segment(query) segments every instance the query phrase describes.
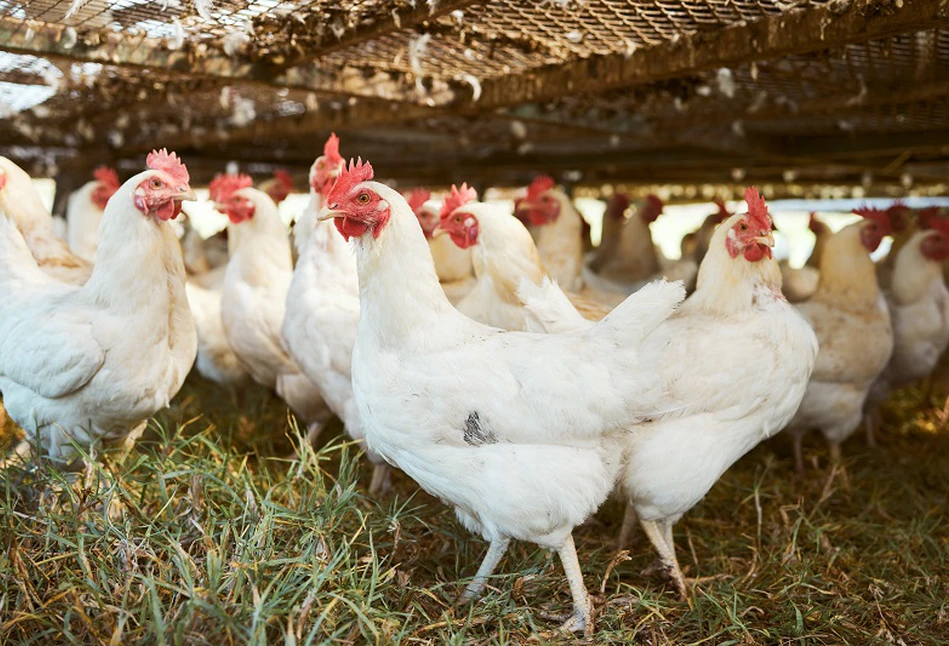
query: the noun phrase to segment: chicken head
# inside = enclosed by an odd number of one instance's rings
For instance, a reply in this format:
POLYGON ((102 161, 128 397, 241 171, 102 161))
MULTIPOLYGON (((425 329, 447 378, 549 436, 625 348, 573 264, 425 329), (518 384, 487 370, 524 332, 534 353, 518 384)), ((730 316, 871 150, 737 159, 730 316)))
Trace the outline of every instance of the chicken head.
POLYGON ((332 188, 326 196, 326 205, 320 215, 320 220, 333 219, 336 227, 347 241, 352 237, 359 237, 370 231, 375 239, 380 234, 391 216, 391 207, 372 187, 364 185, 375 177, 371 164, 360 159, 357 161, 350 160, 349 168, 341 171, 332 188))
POLYGON ((210 196, 217 209, 227 215, 232 223, 237 224, 253 217, 255 212, 255 207, 252 201, 240 193, 242 189, 251 187, 253 183, 251 177, 245 174, 232 175, 228 174, 218 174, 209 185, 210 196))
POLYGON ((745 192, 745 198, 748 208, 748 213, 733 225, 726 238, 726 248, 732 259, 742 254, 745 259, 751 262, 756 262, 766 257, 771 259, 772 255, 771 249, 774 245, 773 224, 766 203, 755 187, 748 187, 745 192))
POLYGON ((182 200, 195 200, 196 196, 189 184, 189 174, 187 169, 174 152, 169 153, 166 149, 152 151, 147 158, 147 166, 152 171, 136 188, 133 193, 135 207, 145 215, 157 217, 161 220, 169 220, 179 216, 182 200))
POLYGON ((462 249, 466 249, 478 242, 479 224, 477 218, 472 214, 463 212, 462 207, 466 204, 477 199, 477 191, 463 183, 460 189, 453 185, 449 195, 442 206, 438 230, 448 234, 455 245, 462 249))
POLYGON ((105 209, 106 205, 111 197, 120 188, 120 183, 116 171, 108 166, 99 166, 94 173, 94 178, 98 183, 92 193, 91 198, 92 202, 101 209, 105 209))
POLYGON ((314 191, 323 195, 327 195, 340 173, 345 167, 345 161, 339 153, 339 139, 333 132, 325 143, 322 155, 315 160, 311 168, 309 177, 311 187, 314 191))
POLYGON ((877 249, 885 236, 889 235, 893 232, 889 210, 885 211, 880 209, 865 207, 854 209, 852 212, 866 219, 861 229, 860 237, 862 243, 867 250, 872 253, 877 249))

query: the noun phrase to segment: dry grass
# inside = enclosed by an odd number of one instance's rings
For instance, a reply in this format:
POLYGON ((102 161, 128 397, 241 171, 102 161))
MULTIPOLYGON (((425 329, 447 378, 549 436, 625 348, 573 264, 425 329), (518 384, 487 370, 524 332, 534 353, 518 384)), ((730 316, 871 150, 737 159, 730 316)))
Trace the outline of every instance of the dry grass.
MULTIPOLYGON (((377 503, 363 494, 369 471, 337 432, 317 454, 306 448, 300 461, 286 459, 293 446, 285 409, 262 391, 249 394, 238 410, 231 399, 198 380, 189 383, 173 408, 156 418, 152 431, 123 466, 112 465, 108 456, 89 484, 78 474, 62 476, 46 471, 0 474, 0 643, 227 644, 528 642, 555 626, 540 615, 570 610, 569 592, 556 558, 530 545, 517 544, 504 560, 491 591, 473 608, 456 610, 452 603, 466 577, 472 576, 486 546, 466 533, 445 508, 418 491, 404 475, 396 479, 395 494, 377 503), (107 501, 119 501, 125 511, 113 521, 103 510, 107 501)), ((846 472, 828 471, 822 446, 811 442, 820 463, 803 478, 794 477, 784 443, 760 447, 741 461, 675 529, 680 558, 690 577, 714 577, 698 585, 693 608, 679 601, 663 582, 640 574, 653 562, 653 552, 641 536, 626 559, 610 569, 612 541, 621 518, 621 506, 613 501, 575 534, 588 587, 598 598, 597 643, 690 644, 787 644, 949 643, 949 538, 945 518, 949 488, 949 438, 941 412, 915 413, 922 395, 911 390, 891 405, 880 451, 868 451, 859 438, 845 446, 846 472)))

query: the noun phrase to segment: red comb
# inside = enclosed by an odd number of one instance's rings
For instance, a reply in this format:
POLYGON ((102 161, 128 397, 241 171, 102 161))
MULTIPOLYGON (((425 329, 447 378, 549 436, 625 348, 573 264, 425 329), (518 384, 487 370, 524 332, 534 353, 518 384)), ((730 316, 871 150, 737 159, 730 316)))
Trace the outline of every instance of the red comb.
POLYGON ((885 210, 865 206, 853 209, 853 213, 874 221, 880 226, 885 235, 890 235, 892 232, 892 227, 889 215, 889 209, 885 210))
POLYGON ((621 218, 626 210, 628 209, 631 203, 629 196, 625 193, 619 192, 615 192, 607 204, 607 212, 614 217, 621 218))
POLYGON ((113 193, 119 188, 120 184, 116 171, 112 168, 104 165, 95 169, 94 174, 94 179, 99 182, 112 193, 113 193))
POLYGON ((349 168, 342 168, 326 198, 328 204, 333 204, 354 187, 360 183, 374 179, 374 173, 371 165, 368 161, 364 162, 360 158, 357 160, 350 159, 349 168))
POLYGON ((720 223, 731 216, 732 214, 728 209, 724 201, 720 199, 716 199, 714 202, 718 209, 717 216, 720 223))
POLYGON ((469 187, 464 182, 459 190, 455 185, 452 185, 449 196, 445 199, 440 212, 440 218, 447 218, 452 212, 471 201, 477 200, 477 191, 473 187, 469 187))
POLYGON ((535 178, 528 187, 527 192, 527 198, 530 202, 535 199, 545 192, 555 187, 557 182, 551 177, 546 175, 542 175, 535 178))
POLYGON ((909 208, 902 199, 897 199, 885 210, 889 214, 895 214, 909 211, 909 208))
POLYGON ((941 215, 943 208, 936 206, 932 206, 920 210, 917 217, 920 229, 936 229, 943 230, 944 226, 944 222, 949 222, 946 218, 941 215))
POLYGON ((325 143, 323 151, 323 156, 334 162, 341 162, 345 163, 345 161, 341 156, 339 150, 340 140, 333 132, 331 134, 325 143))
POLYGON ((189 183, 190 178, 187 168, 176 155, 173 151, 170 153, 164 148, 159 151, 154 149, 147 157, 146 162, 148 169, 162 171, 170 176, 177 182, 183 184, 189 183))
POLYGON ((811 231, 816 234, 823 230, 821 229, 826 226, 822 221, 817 218, 816 212, 810 212, 808 226, 811 231))
POLYGON ((293 181, 292 176, 286 169, 276 169, 273 174, 275 180, 290 193, 293 187, 293 181))
POLYGON ((406 197, 407 201, 411 209, 417 214, 421 208, 431 197, 431 193, 427 189, 421 188, 414 188, 406 197))
POLYGON ((243 174, 234 175, 221 173, 215 176, 209 186, 210 197, 214 202, 221 203, 226 201, 238 190, 252 186, 252 179, 249 175, 243 174))
POLYGON ((750 186, 746 188, 744 195, 748 208, 748 217, 754 225, 768 231, 772 231, 772 221, 770 217, 767 205, 763 197, 759 193, 756 187, 750 186))

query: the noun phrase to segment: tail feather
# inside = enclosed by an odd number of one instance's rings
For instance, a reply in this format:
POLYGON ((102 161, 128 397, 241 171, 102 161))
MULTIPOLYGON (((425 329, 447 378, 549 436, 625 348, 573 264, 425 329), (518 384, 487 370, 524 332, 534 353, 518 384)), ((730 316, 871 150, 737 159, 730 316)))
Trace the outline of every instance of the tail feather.
POLYGON ((612 330, 624 335, 644 336, 664 322, 684 299, 686 295, 685 287, 681 281, 672 282, 661 279, 649 283, 628 298, 596 325, 598 331, 612 330))
POLYGON ((581 316, 559 285, 548 277, 545 277, 539 286, 528 279, 522 279, 516 294, 530 315, 527 317, 528 331, 543 333, 562 333, 588 329, 593 323, 581 316))
POLYGON ((580 331, 596 327, 598 331, 614 330, 623 335, 643 336, 663 322, 685 298, 685 288, 681 281, 671 282, 662 279, 651 282, 627 298, 599 322, 595 323, 583 317, 555 282, 546 277, 540 286, 524 280, 518 290, 518 295, 529 313, 528 324, 531 332, 562 333, 580 331))

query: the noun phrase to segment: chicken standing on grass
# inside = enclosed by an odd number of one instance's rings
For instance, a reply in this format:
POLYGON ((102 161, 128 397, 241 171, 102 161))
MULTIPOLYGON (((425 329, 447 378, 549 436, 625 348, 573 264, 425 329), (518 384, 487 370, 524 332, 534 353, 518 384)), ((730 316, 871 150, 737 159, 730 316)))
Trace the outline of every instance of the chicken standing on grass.
POLYGON ((892 355, 886 368, 871 388, 864 409, 864 419, 869 445, 875 445, 875 431, 880 421, 879 407, 894 389, 902 387, 929 376, 949 343, 949 292, 943 279, 942 264, 949 256, 949 219, 941 217, 921 217, 921 224, 928 228, 916 231, 899 251, 893 263, 890 285, 886 292, 893 330, 894 346, 892 355))
POLYGON ((441 288, 417 218, 399 192, 374 181, 369 163, 350 164, 329 194, 321 218, 332 218, 343 237, 354 239, 359 278, 361 311, 353 357, 353 388, 369 446, 416 480, 423 489, 452 505, 463 524, 491 542, 487 556, 461 600, 477 598, 513 537, 559 551, 570 586, 575 612, 564 628, 592 633, 592 610, 570 532, 598 508, 612 489, 620 466, 622 430, 660 413, 667 403, 643 357, 655 329, 672 313, 684 294, 680 285, 658 282, 631 298, 588 331, 567 336, 506 332, 473 322, 452 307, 441 288))
MULTIPOLYGON (((680 593, 688 597, 687 587, 676 557, 672 534, 673 524, 704 497, 726 469, 759 443, 780 431, 797 411, 818 352, 814 332, 780 293, 780 272, 771 254, 772 223, 765 204, 753 187, 745 192, 749 213, 731 216, 716 230, 699 272, 696 290, 652 336, 640 360, 654 375, 654 387, 663 394, 665 409, 627 431, 623 439, 627 459, 619 482, 628 497, 626 517, 620 539, 621 546, 629 535, 637 517, 680 593)), ((569 333, 596 328, 578 315, 555 286, 548 282, 540 288, 524 282, 520 292, 539 325, 549 332, 569 333)))
POLYGON ((52 215, 46 209, 28 174, 7 158, 0 156, 0 209, 19 231, 40 269, 58 280, 74 285, 82 285, 90 276, 93 265, 71 251, 66 242, 56 233, 52 215))
MULTIPOLYGON (((282 328, 283 340, 294 359, 309 379, 318 387, 330 409, 343 421, 347 435, 360 441, 366 436, 354 397, 352 381, 352 357, 360 311, 358 279, 355 259, 349 245, 330 222, 302 217, 299 226, 311 226, 310 230, 302 234, 297 240, 306 240, 306 247, 299 250, 299 258, 287 293, 285 317, 282 328)), ((369 492, 373 494, 386 492, 390 485, 391 470, 387 463, 371 450, 366 450, 367 456, 374 466, 369 492)), ((337 167, 332 174, 333 181, 339 171, 337 167)))
POLYGON ((300 369, 285 347, 281 332, 286 310, 286 299, 293 272, 289 236, 272 199, 260 190, 252 188, 252 179, 246 175, 219 175, 210 184, 211 197, 219 209, 229 217, 229 241, 237 246, 227 266, 222 294, 221 313, 225 334, 229 345, 254 380, 263 386, 274 390, 308 426, 307 438, 313 443, 330 413, 318 389, 300 369))
POLYGON ((827 240, 820 262, 820 284, 810 300, 797 305, 798 310, 812 326, 820 343, 820 352, 803 401, 787 430, 792 434, 796 469, 800 472, 804 469, 802 444, 804 433, 818 429, 829 442, 832 460, 839 460, 840 446, 859 426, 866 397, 870 388, 887 365, 893 350, 893 333, 886 301, 878 286, 875 268, 869 254, 876 250, 884 237, 892 232, 887 213, 876 209, 857 209, 863 219, 842 229, 827 240))
POLYGON ((98 228, 106 205, 111 197, 118 189, 120 184, 116 171, 106 166, 95 169, 93 181, 88 182, 69 197, 66 211, 67 233, 67 241, 70 248, 75 254, 89 262, 94 262, 98 243, 98 228))
MULTIPOLYGON (((38 446, 54 463, 67 464, 77 455, 74 444, 87 450, 101 440, 125 439, 130 444, 144 429, 147 418, 168 405, 184 381, 195 359, 196 341, 195 328, 185 294, 185 274, 179 243, 168 221, 180 212, 182 200, 194 200, 187 170, 174 154, 163 150, 147 156, 148 169, 126 181, 109 201, 101 221, 97 261, 89 279, 81 288, 58 281, 42 271, 11 219, 0 217, 0 287, 4 294, 0 307, 0 385, 7 413, 27 432, 28 442, 38 446)), ((17 452, 24 455, 30 446, 22 444, 17 452)))

